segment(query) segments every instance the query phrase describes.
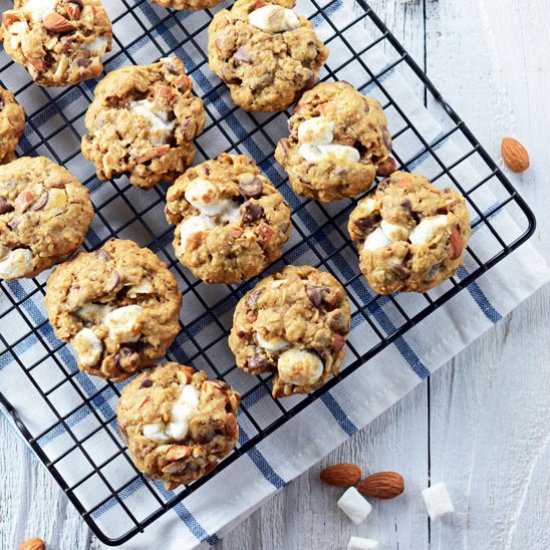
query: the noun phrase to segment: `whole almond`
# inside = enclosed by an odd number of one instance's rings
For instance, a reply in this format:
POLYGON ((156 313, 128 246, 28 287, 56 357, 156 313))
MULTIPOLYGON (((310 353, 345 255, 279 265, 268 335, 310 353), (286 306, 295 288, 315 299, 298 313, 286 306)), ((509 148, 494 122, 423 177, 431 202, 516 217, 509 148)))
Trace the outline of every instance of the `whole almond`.
POLYGON ((463 251, 464 247, 464 242, 456 226, 452 228, 450 237, 450 241, 452 252, 451 260, 458 259, 461 255, 463 251))
POLYGON ((337 464, 326 468, 322 470, 319 477, 324 483, 335 486, 348 488, 359 482, 361 478, 361 470, 358 465, 349 463, 343 463, 341 464, 337 464))
POLYGON ((74 30, 73 24, 64 17, 56 12, 51 12, 44 17, 42 23, 43 27, 48 31, 54 33, 66 33, 74 30))
POLYGON ((405 485, 403 477, 399 474, 395 472, 380 472, 369 476, 360 482, 356 488, 363 496, 381 499, 389 499, 397 497, 404 491, 405 485))
POLYGON ((516 139, 507 137, 503 139, 501 146, 501 151, 503 159, 507 167, 512 171, 516 173, 523 173, 529 168, 530 164, 529 154, 525 147, 516 139))
POLYGON ((37 538, 31 538, 26 541, 21 545, 19 550, 45 550, 45 544, 41 539, 37 538))

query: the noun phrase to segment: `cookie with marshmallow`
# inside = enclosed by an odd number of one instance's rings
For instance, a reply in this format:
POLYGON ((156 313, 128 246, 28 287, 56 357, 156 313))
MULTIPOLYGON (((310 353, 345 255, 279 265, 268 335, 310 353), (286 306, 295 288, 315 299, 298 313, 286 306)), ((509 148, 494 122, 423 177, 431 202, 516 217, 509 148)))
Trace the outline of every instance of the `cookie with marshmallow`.
POLYGON ((99 76, 103 70, 103 56, 112 48, 112 26, 101 0, 14 0, 13 8, 3 12, 0 35, 5 51, 17 63, 27 69, 31 77, 37 84, 47 87, 52 86, 56 87, 74 85, 91 78, 99 76))
POLYGON ((376 175, 386 175, 395 170, 395 163, 390 157, 392 143, 385 115, 379 102, 361 94, 349 84, 344 82, 323 82, 306 92, 295 107, 293 116, 288 121, 290 135, 280 140, 275 153, 275 158, 288 174, 290 183, 297 194, 307 198, 328 202, 355 196, 369 189, 376 175))
POLYGON ((173 181, 191 165, 195 155, 194 140, 202 131, 205 119, 203 101, 192 94, 192 82, 186 74, 183 61, 175 56, 164 58, 153 64, 142 66, 126 66, 111 72, 99 83, 94 92, 94 99, 85 115, 85 125, 89 133, 82 138, 81 148, 84 157, 95 163, 98 178, 104 181, 126 175, 132 185, 146 190, 163 181, 173 181))
POLYGON ((223 9, 215 15, 208 29, 208 52, 210 69, 228 85, 233 101, 246 111, 269 112, 285 110, 300 97, 303 92, 315 84, 320 69, 328 57, 328 50, 312 28, 311 22, 294 11, 295 0, 237 0, 231 10, 223 9))
POLYGON ((83 242, 94 215, 93 207, 87 189, 65 168, 44 157, 31 158, 23 157, 0 167, 0 280, 11 280, 26 277, 33 277, 64 260, 78 249, 83 242))
POLYGON ((320 387, 339 372, 345 353, 345 346, 350 324, 350 307, 343 287, 331 274, 308 266, 289 266, 263 279, 240 300, 235 311, 233 326, 229 338, 229 346, 235 356, 238 367, 252 374, 273 373, 273 397, 281 397, 299 393, 308 393, 320 387))
POLYGON ((82 252, 71 260, 57 267, 48 279, 45 301, 48 316, 57 337, 69 343, 75 353, 78 367, 87 373, 115 381, 123 380, 163 356, 179 331, 179 316, 181 297, 175 278, 164 263, 152 252, 126 240, 110 240, 100 249, 93 252, 82 252))
POLYGON ((141 373, 123 388, 117 407, 117 418, 119 433, 128 446, 132 460, 138 469, 151 478, 163 481, 168 489, 173 489, 182 484, 186 484, 203 476, 213 470, 235 447, 239 431, 236 418, 240 397, 227 383, 209 379, 205 371, 196 372, 190 367, 171 362, 161 364, 141 373))
POLYGON ((207 161, 186 171, 168 191, 165 211, 169 223, 175 224, 174 248, 179 261, 191 270, 195 276, 208 283, 237 283, 257 275, 282 255, 282 249, 291 233, 290 208, 282 196, 262 174, 252 159, 243 155, 232 155, 223 153, 214 160, 207 161))
POLYGON ((357 243, 360 259, 360 268, 372 288, 380 294, 388 294, 398 291, 425 292, 453 276, 464 261, 464 252, 471 234, 469 213, 464 199, 457 191, 447 188, 442 190, 435 187, 423 176, 402 172, 395 172, 378 186, 375 192, 362 199, 350 215, 348 229, 352 239, 357 243))

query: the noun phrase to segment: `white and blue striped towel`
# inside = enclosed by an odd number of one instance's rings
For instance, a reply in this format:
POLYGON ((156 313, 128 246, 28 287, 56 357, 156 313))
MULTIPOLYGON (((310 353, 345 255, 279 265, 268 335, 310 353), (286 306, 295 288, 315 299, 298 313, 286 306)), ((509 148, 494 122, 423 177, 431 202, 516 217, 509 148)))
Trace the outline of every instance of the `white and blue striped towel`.
MULTIPOLYGON (((409 392, 432 372, 491 327, 548 280, 550 271, 529 243, 498 264, 376 356, 316 402, 249 451, 124 546, 129 549, 157 548, 182 550, 213 543, 277 491, 409 392), (445 338, 432 338, 444 329, 445 338)), ((133 527, 126 510, 142 521, 172 495, 155 483, 156 497, 138 479, 128 484, 135 474, 126 456, 118 451, 115 423, 116 393, 103 382, 78 373, 70 349, 57 340, 46 321, 42 292, 33 281, 19 281, 0 285, 0 388, 16 409, 32 434, 43 434, 37 442, 70 486, 86 478, 73 492, 86 510, 102 503, 92 516, 107 537, 117 538, 133 527), (36 390, 48 393, 58 415, 67 417, 61 424, 36 390), (32 366, 32 384, 20 369, 32 366), (117 500, 108 496, 122 486, 117 500), (66 455, 78 439, 83 444, 66 455), (93 463, 100 473, 89 476, 93 463), (55 348, 56 361, 47 355, 55 348), (90 406, 82 400, 92 397, 90 406)), ((526 231, 524 217, 513 201, 499 211, 498 206, 510 197, 460 131, 447 135, 449 119, 435 104, 428 112, 418 95, 418 80, 371 22, 363 19, 352 25, 358 14, 350 0, 323 0, 324 15, 308 0, 298 1, 298 12, 312 17, 320 36, 327 41, 331 54, 323 77, 347 80, 385 105, 398 156, 410 169, 434 178, 440 187, 454 183, 448 174, 441 175, 441 164, 452 168, 449 173, 471 194, 474 229, 470 249, 484 263, 526 231), (350 48, 361 51, 371 42, 377 42, 356 60, 350 48), (377 84, 369 84, 371 74, 382 74, 377 84), (434 153, 426 153, 422 140, 434 146, 434 153), (491 227, 479 219, 480 214, 489 215, 491 227)), ((198 140, 202 156, 215 156, 238 141, 240 151, 255 158, 297 211, 293 220, 302 233, 311 237, 312 246, 301 244, 297 230, 287 248, 293 248, 287 259, 296 264, 319 264, 320 258, 330 257, 330 268, 344 282, 353 281, 348 290, 356 306, 371 300, 372 293, 364 281, 358 277, 356 253, 342 241, 351 202, 343 201, 321 208, 313 202, 304 207, 288 187, 272 155, 272 142, 286 134, 286 114, 252 116, 234 108, 225 88, 207 69, 206 50, 208 12, 170 12, 143 0, 103 0, 113 21, 117 42, 106 67, 109 71, 123 64, 151 62, 173 51, 184 58, 198 94, 205 95, 208 112, 207 130, 198 140), (256 132, 255 119, 264 125, 256 132), (332 217, 322 232, 316 230, 332 217)), ((113 232, 146 245, 156 239, 156 251, 171 262, 170 236, 163 218, 161 194, 155 190, 145 192, 128 187, 124 182, 101 184, 94 179, 92 166, 78 154, 84 114, 94 83, 88 83, 70 90, 45 92, 29 82, 23 70, 1 55, 0 77, 5 87, 16 91, 30 118, 19 152, 57 157, 90 187, 97 214, 85 245, 95 248, 113 232), (49 102, 49 93, 74 129, 65 129, 63 116, 49 102), (146 225, 135 218, 138 212, 146 225)), ((200 353, 201 347, 222 371, 233 364, 224 339, 219 339, 220 326, 230 326, 234 300, 225 286, 206 287, 180 271, 176 272, 183 290, 188 289, 181 317, 185 327, 170 350, 172 358, 208 369, 200 353)), ((394 297, 399 307, 387 297, 377 300, 368 311, 377 331, 355 314, 350 339, 355 349, 364 354, 404 324, 403 312, 412 317, 428 305, 424 297, 408 293, 394 297)), ((266 426, 280 413, 262 388, 245 397, 244 403, 260 426, 266 426)), ((228 380, 243 393, 254 378, 234 370, 228 380)), ((241 444, 256 434, 254 426, 240 414, 241 444)), ((469 253, 456 279, 463 279, 479 266, 469 253)), ((430 292, 432 301, 449 289, 450 282, 430 292)), ((299 396, 283 400, 286 408, 301 400, 299 396)), ((0 0, 0 8, 8 8, 8 2, 0 0)))

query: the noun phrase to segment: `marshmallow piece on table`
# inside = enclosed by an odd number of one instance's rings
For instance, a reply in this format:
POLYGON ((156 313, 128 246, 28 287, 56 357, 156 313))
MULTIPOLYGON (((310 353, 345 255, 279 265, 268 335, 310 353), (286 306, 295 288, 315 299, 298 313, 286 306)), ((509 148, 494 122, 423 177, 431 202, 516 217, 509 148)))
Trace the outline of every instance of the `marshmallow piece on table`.
POLYGON ((454 512, 454 506, 447 490, 446 485, 442 482, 441 482, 422 491, 422 495, 429 515, 431 520, 435 520, 441 516, 447 514, 454 512))
POLYGON ((412 244, 422 244, 431 240, 440 228, 447 226, 447 215, 435 215, 437 216, 432 216, 422 219, 418 225, 410 232, 409 239, 412 244))
POLYGON ((352 536, 349 541, 347 545, 347 550, 367 550, 378 549, 379 545, 378 541, 374 541, 376 540, 352 536))
POLYGON ((284 8, 277 5, 266 5, 251 12, 248 16, 248 20, 251 25, 266 32, 271 32, 275 33, 295 30, 300 27, 299 19, 293 10, 284 8))
POLYGON ((382 249, 392 244, 392 242, 379 226, 377 229, 369 234, 366 239, 363 246, 364 250, 373 251, 382 249))
POLYGON ((279 377, 283 382, 301 386, 310 385, 316 383, 322 375, 324 368, 323 363, 317 354, 295 348, 292 348, 282 353, 278 359, 277 366, 279 377))
POLYGON ((368 501, 358 492, 356 488, 352 487, 347 489, 337 503, 338 507, 350 518, 353 523, 358 524, 362 523, 370 513, 372 509, 372 507, 368 501))

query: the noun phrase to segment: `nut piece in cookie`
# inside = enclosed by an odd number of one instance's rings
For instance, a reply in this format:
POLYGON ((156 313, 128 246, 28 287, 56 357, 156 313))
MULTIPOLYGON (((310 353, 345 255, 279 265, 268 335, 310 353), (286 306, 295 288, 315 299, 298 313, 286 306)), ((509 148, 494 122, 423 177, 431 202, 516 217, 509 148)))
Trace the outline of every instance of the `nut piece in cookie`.
POLYGON ((14 0, 14 8, 3 12, 0 36, 7 54, 28 70, 33 80, 41 86, 68 86, 99 76, 103 70, 102 59, 106 52, 111 50, 112 40, 112 26, 101 0, 14 0))
POLYGON ((22 157, 10 163, 0 166, 0 279, 9 280, 25 277, 33 277, 58 263, 63 261, 81 246, 93 218, 94 213, 88 190, 66 169, 43 157, 34 158, 22 157))
POLYGON ((25 124, 25 114, 22 106, 18 104, 13 94, 0 86, 0 165, 12 161, 15 157, 14 152, 23 132, 25 124))
POLYGON ((283 246, 289 238, 291 230, 291 210, 280 193, 276 190, 251 159, 243 155, 232 155, 224 153, 214 160, 207 161, 186 171, 167 192, 166 214, 168 221, 176 225, 174 248, 179 261, 191 270, 195 276, 208 283, 237 283, 257 275, 281 256, 283 246))
POLYGON ((294 13, 294 0, 265 1, 261 0, 237 0, 230 10, 221 10, 214 17, 208 29, 208 44, 209 66, 229 87, 233 101, 246 111, 267 112, 284 110, 297 100, 303 92, 315 84, 320 69, 328 57, 328 50, 317 36, 308 20, 294 13))
POLYGON ((168 8, 179 10, 200 10, 204 9, 211 8, 219 4, 222 0, 152 0, 153 2, 162 6, 168 8))
POLYGON ((380 184, 374 193, 362 199, 351 213, 348 226, 352 240, 357 241, 360 258, 360 268, 372 288, 380 294, 388 294, 398 291, 425 292, 454 275, 464 260, 464 251, 471 233, 468 211, 463 196, 451 189, 438 190, 423 176, 401 172, 395 172, 380 184))
POLYGON ((187 484, 209 473, 232 451, 236 444, 239 431, 236 418, 240 397, 226 382, 210 380, 204 371, 197 372, 189 367, 170 362, 156 366, 140 374, 123 389, 118 405, 117 416, 119 432, 128 446, 132 460, 138 469, 151 478, 163 481, 167 488, 174 489, 182 484, 187 484))
POLYGON ((150 250, 141 248, 130 240, 110 240, 103 248, 90 253, 80 253, 73 259, 59 266, 48 278, 45 302, 49 318, 57 337, 71 344, 76 354, 79 368, 91 374, 116 381, 124 379, 163 356, 179 331, 179 312, 181 304, 181 296, 174 277, 163 262, 150 250))
POLYGON ((192 163, 195 153, 193 141, 204 127, 205 115, 202 100, 192 95, 192 82, 186 74, 183 61, 176 57, 169 57, 149 66, 127 66, 109 73, 96 87, 93 101, 86 114, 85 123, 89 133, 82 138, 82 155, 95 163, 98 178, 104 181, 126 175, 132 185, 147 189, 162 181, 173 181, 192 163))
POLYGON ((308 393, 320 387, 338 373, 345 354, 345 346, 350 324, 350 307, 343 287, 332 275, 308 266, 289 266, 263 279, 239 301, 235 311, 233 327, 229 337, 229 346, 235 356, 238 367, 252 374, 274 373, 272 396, 279 397, 299 393, 308 393))
POLYGON ((369 189, 376 175, 388 175, 395 170, 395 162, 390 157, 392 142, 387 127, 387 121, 381 106, 377 100, 365 97, 349 84, 344 82, 326 82, 317 85, 302 96, 288 122, 290 136, 279 141, 274 157, 288 173, 290 183, 297 194, 309 198, 324 201, 332 201, 355 196, 369 189))

